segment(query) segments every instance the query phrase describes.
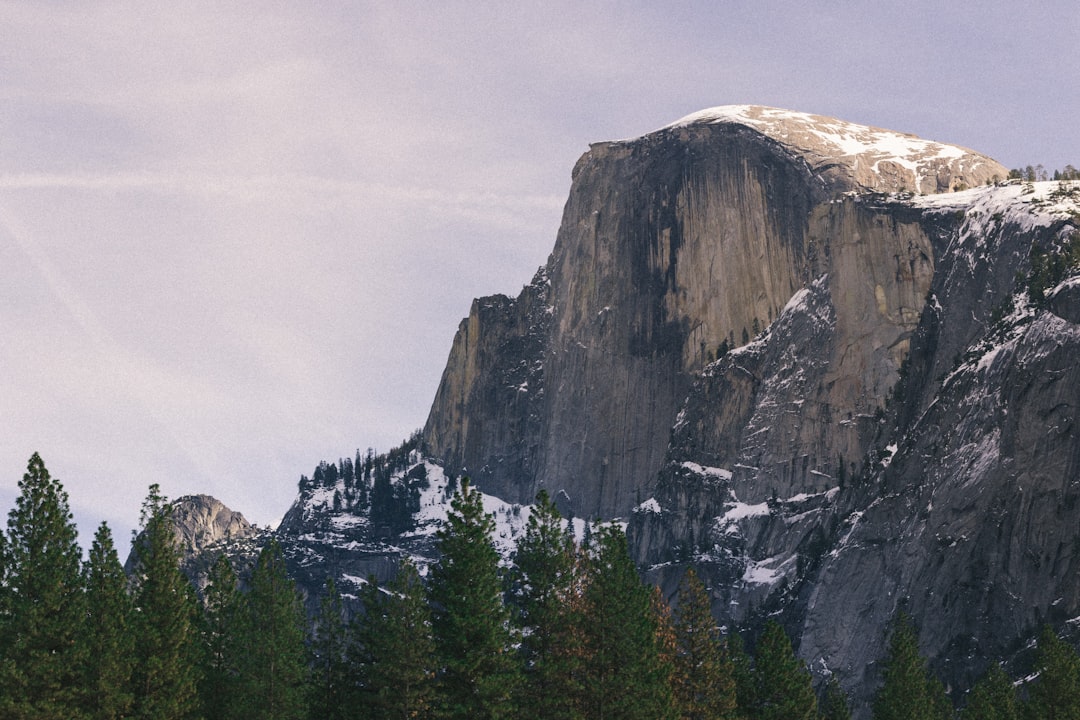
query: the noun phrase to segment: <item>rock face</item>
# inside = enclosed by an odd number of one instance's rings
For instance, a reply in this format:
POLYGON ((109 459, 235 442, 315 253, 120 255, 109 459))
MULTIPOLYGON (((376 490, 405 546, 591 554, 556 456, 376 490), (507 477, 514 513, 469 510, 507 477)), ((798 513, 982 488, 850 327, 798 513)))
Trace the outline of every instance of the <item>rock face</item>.
MULTIPOLYGON (((869 358, 847 353, 834 371, 843 383, 869 384, 879 404, 892 384, 933 272, 932 251, 917 221, 879 217, 849 203, 836 210, 830 202, 842 194, 983 183, 1007 175, 1003 167, 988 158, 963 149, 822 117, 761 107, 737 106, 704 111, 637 140, 593 145, 577 165, 556 246, 549 263, 516 301, 501 297, 480 299, 460 328, 424 432, 429 450, 453 471, 468 471, 483 488, 517 502, 529 502, 541 486, 566 498, 567 510, 585 516, 625 515, 653 490, 676 416, 695 377, 722 349, 742 345, 772 322, 795 292, 823 272, 855 273, 866 267, 881 283, 840 285, 843 343, 851 344, 882 331, 869 358), (877 329, 876 316, 903 327, 899 334, 877 329), (881 310, 859 324, 864 307, 881 310), (881 234, 873 223, 887 221, 892 228, 881 234)), ((868 408, 873 396, 859 399, 868 408)))
POLYGON ((739 106, 710 109, 634 140, 595 144, 578 162, 553 254, 519 296, 477 299, 459 329, 423 433, 395 452, 307 482, 276 533, 311 605, 329 574, 349 596, 368 574, 385 581, 402 555, 423 564, 436 556, 433 538, 458 476, 469 474, 498 518, 500 548, 508 554, 537 490, 545 487, 582 532, 585 518, 623 518, 641 571, 671 597, 689 565, 707 582, 719 621, 753 635, 765 617, 779 618, 818 677, 835 673, 861 717, 877 684, 886 628, 899 609, 911 613, 920 629, 920 648, 954 694, 964 692, 989 659, 1014 658, 1047 620, 1060 629, 1080 616, 1080 267, 1080 183, 1005 183, 1005 168, 974 151, 832 119, 763 107, 739 106))
MULTIPOLYGON (((249 523, 242 514, 231 510, 215 498, 207 495, 192 495, 179 498, 171 503, 172 515, 176 544, 180 556, 181 568, 200 592, 207 584, 207 574, 213 562, 221 552, 227 552, 244 566, 253 558, 255 549, 265 533, 249 523)), ((138 560, 136 549, 139 544, 137 540, 125 563, 125 572, 133 573, 138 560)))
POLYGON ((1080 401, 1080 239, 1080 187, 1073 183, 1005 184, 1006 168, 973 151, 823 117, 760 107, 738 106, 706 110, 638 139, 593 145, 578 163, 553 254, 518 299, 479 299, 460 329, 423 434, 426 452, 452 475, 468 471, 484 490, 513 503, 527 503, 543 486, 577 517, 627 518, 634 552, 648 578, 671 594, 688 564, 706 578, 721 622, 750 629, 767 614, 782 618, 802 655, 819 674, 835 673, 860 705, 877 684, 885 626, 900 608, 912 614, 921 628, 920 645, 950 687, 962 691, 983 668, 980 658, 1012 656, 1048 620, 1059 625, 1080 614, 1080 445, 1075 418, 1080 401))

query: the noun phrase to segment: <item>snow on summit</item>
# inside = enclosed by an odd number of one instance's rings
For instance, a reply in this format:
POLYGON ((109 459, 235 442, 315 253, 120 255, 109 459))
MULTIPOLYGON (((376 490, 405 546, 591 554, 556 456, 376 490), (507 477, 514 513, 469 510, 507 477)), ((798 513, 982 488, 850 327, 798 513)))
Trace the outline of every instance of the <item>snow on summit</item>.
POLYGON ((732 124, 748 127, 778 143, 793 155, 805 158, 811 168, 845 190, 866 190, 890 192, 906 190, 925 193, 949 192, 1005 179, 1009 171, 993 159, 962 147, 922 139, 914 135, 853 123, 825 116, 755 105, 728 105, 701 110, 662 128, 658 132, 686 129, 698 125, 732 124))

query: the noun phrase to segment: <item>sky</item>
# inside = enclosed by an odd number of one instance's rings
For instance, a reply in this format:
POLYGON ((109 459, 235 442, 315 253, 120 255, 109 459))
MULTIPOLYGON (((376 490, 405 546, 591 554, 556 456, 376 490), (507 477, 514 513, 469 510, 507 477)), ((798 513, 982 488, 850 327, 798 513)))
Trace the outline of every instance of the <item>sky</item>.
POLYGON ((827 115, 973 148, 1011 166, 1080 167, 1080 64, 1077 60, 1080 14, 1073 1, 964 3, 742 2, 367 3, 363 2, 0 2, 0 512, 12 508, 31 453, 38 452, 67 491, 84 546, 104 520, 124 554, 151 482, 167 496, 209 493, 259 525, 275 525, 294 499, 300 474, 368 447, 387 451, 424 424, 456 329, 475 296, 518 293, 552 251, 574 163, 592 142, 640 136, 704 107, 756 103, 827 115))

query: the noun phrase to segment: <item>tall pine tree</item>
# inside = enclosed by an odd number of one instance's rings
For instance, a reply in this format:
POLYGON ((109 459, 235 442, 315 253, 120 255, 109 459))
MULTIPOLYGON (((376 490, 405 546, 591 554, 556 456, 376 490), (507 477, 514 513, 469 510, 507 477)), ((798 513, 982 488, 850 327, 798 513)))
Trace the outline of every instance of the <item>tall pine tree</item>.
POLYGON ((127 579, 119 560, 109 528, 103 521, 96 534, 84 569, 86 592, 87 616, 82 626, 83 639, 88 655, 84 668, 83 684, 86 690, 85 705, 88 717, 98 720, 115 720, 129 716, 134 700, 131 690, 131 681, 135 660, 135 639, 132 626, 132 603, 127 591, 127 579))
POLYGON ((1034 720, 1080 720, 1080 657, 1072 647, 1057 636, 1049 625, 1044 625, 1038 638, 1035 670, 1039 675, 1030 688, 1026 715, 1034 720))
POLYGON ((205 720, 228 720, 237 714, 239 649, 237 639, 243 603, 239 582, 228 556, 222 552, 211 567, 205 589, 202 628, 203 650, 202 658, 204 665, 200 687, 201 704, 205 720))
POLYGON ((384 592, 372 578, 360 593, 365 613, 355 619, 352 626, 353 641, 349 647, 349 666, 355 673, 352 684, 357 690, 356 704, 362 709, 361 718, 415 718, 419 720, 434 717, 436 696, 435 679, 436 657, 430 612, 424 587, 415 565, 407 558, 402 560, 397 575, 384 592))
POLYGON ((250 588, 245 597, 238 633, 238 701, 245 714, 265 720, 301 720, 307 717, 307 708, 306 617, 296 586, 287 574, 280 545, 272 538, 260 553, 251 575, 250 588))
POLYGON ((789 638, 779 623, 770 620, 766 625, 754 657, 757 710, 756 717, 762 720, 809 720, 817 716, 817 703, 811 676, 804 663, 795 655, 789 638))
POLYGON ((152 484, 143 505, 141 516, 141 531, 133 548, 137 558, 134 572, 135 630, 137 637, 133 691, 135 696, 134 717, 144 720, 184 720, 199 716, 199 657, 198 606, 192 587, 179 568, 179 557, 172 518, 172 507, 161 493, 158 484, 152 484))
POLYGON ((999 663, 993 663, 972 689, 968 696, 966 705, 960 716, 965 720, 1018 720, 1020 715, 1015 690, 1012 683, 999 663))
POLYGON ((8 518, 6 550, 7 586, 6 593, 8 614, 0 628, 0 713, 4 716, 63 720, 82 717, 82 671, 85 666, 87 647, 79 640, 86 612, 81 571, 81 552, 66 493, 59 482, 51 477, 39 455, 35 452, 19 485, 20 493, 8 518))
POLYGON ((678 612, 675 628, 679 651, 676 657, 673 688, 682 719, 695 720, 735 718, 737 709, 734 670, 711 610, 711 601, 703 584, 692 568, 687 570, 680 585, 677 604, 678 612))
POLYGON ((820 720, 851 720, 851 713, 847 696, 841 687, 835 675, 830 675, 826 683, 823 700, 820 705, 820 720))
MULTIPOLYGON (((346 660, 347 637, 345 629, 342 599, 332 578, 327 578, 318 616, 316 621, 311 649, 311 675, 309 709, 309 717, 313 720, 345 720, 349 717, 346 660)), ((347 467, 351 475, 352 467, 350 463, 347 467)))
POLYGON ((512 576, 513 597, 522 631, 521 653, 524 672, 519 701, 523 712, 554 720, 573 717, 581 694, 582 656, 580 638, 580 603, 575 601, 577 570, 576 550, 572 535, 545 490, 538 494, 523 536, 517 545, 512 576))
POLYGON ((511 716, 519 672, 514 651, 509 612, 503 601, 503 587, 498 554, 493 544, 494 519, 484 512, 480 493, 464 478, 452 501, 447 521, 438 533, 440 561, 432 570, 431 597, 433 604, 433 626, 438 658, 441 666, 440 701, 450 718, 496 719, 511 716))
POLYGON ((589 577, 584 591, 585 609, 584 638, 588 660, 584 710, 586 716, 650 720, 676 717, 669 681, 670 671, 661 660, 657 639, 657 623, 651 607, 650 592, 642 583, 628 552, 627 540, 621 527, 610 525, 594 530, 589 577))
POLYGON ((737 716, 745 718, 755 718, 757 710, 757 688, 752 659, 745 649, 744 641, 741 635, 736 632, 728 633, 726 640, 727 651, 732 663, 732 670, 736 694, 737 716))
POLYGON ((883 669, 883 683, 875 695, 873 702, 873 720, 943 720, 947 715, 948 702, 941 684, 930 673, 923 658, 919 653, 917 632, 910 618, 902 612, 894 621, 883 669))

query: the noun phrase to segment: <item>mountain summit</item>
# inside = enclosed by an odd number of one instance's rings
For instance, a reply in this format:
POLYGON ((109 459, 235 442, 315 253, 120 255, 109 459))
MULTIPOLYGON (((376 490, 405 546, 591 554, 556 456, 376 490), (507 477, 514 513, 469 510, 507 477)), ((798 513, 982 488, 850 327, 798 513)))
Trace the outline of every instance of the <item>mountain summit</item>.
POLYGON ((781 145, 794 156, 803 158, 816 174, 848 190, 891 192, 906 191, 935 193, 959 190, 982 185, 988 181, 1005 179, 1007 170, 990 158, 965 148, 921 139, 917 136, 853 123, 829 117, 756 105, 732 105, 712 108, 693 113, 663 128, 661 132, 681 129, 703 124, 727 124, 744 126, 760 133, 781 145))

